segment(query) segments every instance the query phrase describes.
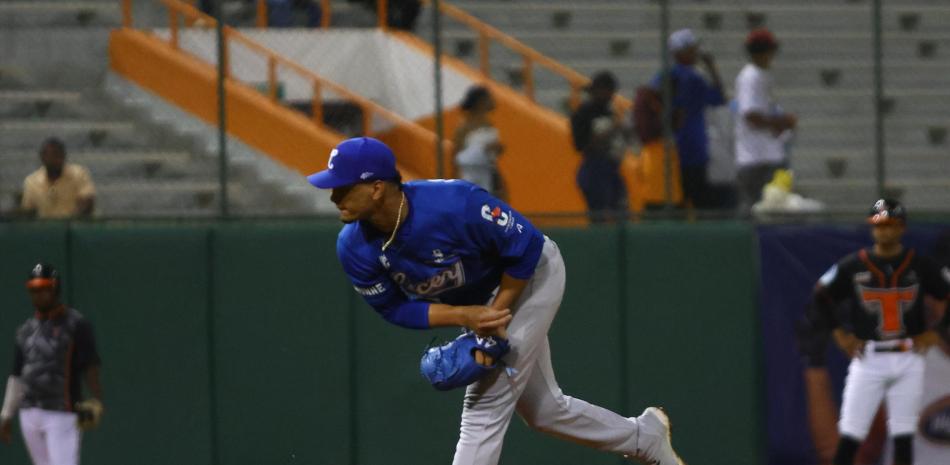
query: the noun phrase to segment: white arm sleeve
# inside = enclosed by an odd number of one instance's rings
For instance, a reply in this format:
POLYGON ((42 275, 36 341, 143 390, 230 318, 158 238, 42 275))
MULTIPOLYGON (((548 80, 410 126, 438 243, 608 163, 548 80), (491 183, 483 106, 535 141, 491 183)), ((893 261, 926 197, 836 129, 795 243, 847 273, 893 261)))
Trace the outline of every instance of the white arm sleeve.
POLYGON ((12 375, 8 377, 2 410, 0 413, 0 420, 6 421, 13 417, 18 409, 24 394, 24 387, 19 378, 12 375))

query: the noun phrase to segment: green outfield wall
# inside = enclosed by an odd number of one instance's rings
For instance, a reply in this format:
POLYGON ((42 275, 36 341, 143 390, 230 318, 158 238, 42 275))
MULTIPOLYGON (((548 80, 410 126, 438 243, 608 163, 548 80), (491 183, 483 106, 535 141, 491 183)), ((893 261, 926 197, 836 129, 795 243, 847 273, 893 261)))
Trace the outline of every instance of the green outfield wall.
MULTIPOLYGON (((383 322, 351 289, 335 258, 335 222, 144 223, 0 224, 0 374, 10 373, 14 329, 32 313, 23 283, 31 265, 39 260, 51 261, 63 271, 65 299, 94 322, 102 358, 106 413, 101 428, 84 436, 83 463, 101 465, 238 464, 419 465, 451 463, 457 433, 462 391, 443 393, 431 389, 418 374, 418 357, 433 336, 452 337, 455 331, 409 331, 383 322)), ((569 271, 565 299, 550 335, 555 367, 563 392, 633 416, 649 405, 665 405, 674 421, 674 443, 689 463, 734 465, 762 463, 764 438, 756 299, 757 269, 753 229, 737 223, 635 225, 546 231, 560 246, 569 271)), ((501 464, 589 465, 621 463, 621 459, 532 432, 517 418, 509 429, 501 464)), ((28 464, 20 437, 11 446, 0 446, 0 464, 28 464)))

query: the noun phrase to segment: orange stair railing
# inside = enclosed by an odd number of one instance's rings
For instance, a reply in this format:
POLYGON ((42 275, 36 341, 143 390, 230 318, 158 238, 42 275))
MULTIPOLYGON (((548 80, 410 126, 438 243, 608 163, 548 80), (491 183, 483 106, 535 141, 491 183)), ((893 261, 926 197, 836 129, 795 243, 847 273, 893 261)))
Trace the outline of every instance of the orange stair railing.
MULTIPOLYGON (((534 72, 535 66, 540 66, 563 78, 570 87, 569 104, 572 109, 579 104, 582 90, 591 81, 588 77, 531 47, 517 39, 491 26, 463 10, 443 1, 438 3, 440 12, 466 26, 478 35, 479 69, 484 77, 490 78, 491 72, 490 45, 494 41, 520 56, 522 61, 521 69, 523 85, 522 92, 530 101, 535 102, 535 93, 534 72)), ((387 27, 386 21, 388 0, 377 0, 377 26, 383 29, 387 27)), ((257 0, 257 12, 256 23, 258 27, 267 27, 267 11, 266 0, 257 0)), ((323 10, 322 27, 329 27, 332 8, 328 0, 322 0, 321 5, 323 10)), ((628 110, 632 105, 632 101, 618 94, 614 100, 618 111, 628 110)), ((433 2, 429 0, 422 0, 423 4, 431 6, 433 2)))
MULTIPOLYGON (((230 76, 228 53, 230 43, 239 43, 250 51, 263 57, 267 64, 267 94, 272 102, 278 103, 278 86, 277 71, 278 67, 288 70, 312 85, 312 122, 320 127, 330 129, 323 122, 322 105, 324 91, 330 91, 345 98, 362 109, 364 135, 373 136, 372 119, 377 116, 429 142, 435 147, 437 137, 435 133, 364 97, 334 82, 258 43, 230 26, 223 26, 224 67, 226 76, 230 76)), ((179 31, 182 23, 207 28, 216 28, 216 20, 188 3, 180 0, 162 0, 161 3, 169 10, 169 45, 176 50, 189 53, 179 47, 179 31)), ((131 0, 123 0, 122 6, 124 27, 133 27, 131 0)), ((450 153, 451 142, 443 139, 442 143, 445 151, 450 153)))
MULTIPOLYGON (((461 9, 443 1, 439 3, 439 9, 441 13, 450 17, 466 26, 478 35, 479 67, 480 72, 486 77, 490 77, 490 48, 492 41, 496 42, 520 56, 522 62, 523 94, 534 103, 534 66, 540 66, 562 77, 568 84, 570 88, 569 103, 572 109, 579 104, 581 91, 590 82, 589 78, 569 67, 527 45, 519 40, 491 26, 461 9)), ((615 99, 618 110, 626 110, 632 106, 632 101, 618 94, 615 99)), ((422 0, 426 4, 432 4, 431 0, 422 0)))

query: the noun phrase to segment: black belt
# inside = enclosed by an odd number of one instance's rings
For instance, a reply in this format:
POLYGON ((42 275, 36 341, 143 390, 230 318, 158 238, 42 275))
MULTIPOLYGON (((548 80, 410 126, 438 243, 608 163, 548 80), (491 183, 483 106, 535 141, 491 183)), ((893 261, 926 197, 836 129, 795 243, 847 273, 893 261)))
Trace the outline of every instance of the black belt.
POLYGON ((900 347, 883 348, 879 348, 875 347, 874 352, 906 352, 910 350, 908 348, 900 347))
POLYGON ((875 346, 873 349, 874 352, 906 352, 911 350, 910 347, 905 344, 900 344, 892 346, 875 346))

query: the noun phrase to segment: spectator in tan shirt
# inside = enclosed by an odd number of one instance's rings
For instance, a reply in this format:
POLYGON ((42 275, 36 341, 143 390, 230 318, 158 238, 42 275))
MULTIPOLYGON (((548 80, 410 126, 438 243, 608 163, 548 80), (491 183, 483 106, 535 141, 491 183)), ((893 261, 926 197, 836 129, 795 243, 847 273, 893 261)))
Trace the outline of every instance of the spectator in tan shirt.
POLYGON ((23 184, 23 195, 20 206, 22 213, 26 216, 48 219, 82 218, 91 216, 94 209, 95 187, 87 169, 81 166, 66 162, 66 151, 63 142, 56 138, 49 138, 41 145, 40 158, 43 166, 26 177, 23 184))

